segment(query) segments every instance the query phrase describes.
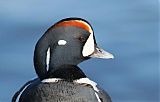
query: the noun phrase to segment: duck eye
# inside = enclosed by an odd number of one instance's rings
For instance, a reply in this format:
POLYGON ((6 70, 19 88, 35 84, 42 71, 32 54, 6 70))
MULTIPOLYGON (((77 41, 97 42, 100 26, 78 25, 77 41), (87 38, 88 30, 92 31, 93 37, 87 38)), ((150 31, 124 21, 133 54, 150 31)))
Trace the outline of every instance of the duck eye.
POLYGON ((81 42, 84 42, 85 40, 85 38, 81 36, 78 38, 81 42))

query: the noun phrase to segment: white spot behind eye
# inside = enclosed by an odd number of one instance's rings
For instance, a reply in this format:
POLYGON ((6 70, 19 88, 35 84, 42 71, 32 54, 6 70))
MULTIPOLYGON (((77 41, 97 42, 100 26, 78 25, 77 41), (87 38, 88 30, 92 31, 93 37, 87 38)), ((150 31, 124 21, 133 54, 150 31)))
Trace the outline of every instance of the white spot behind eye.
POLYGON ((63 40, 59 40, 58 43, 58 45, 66 45, 67 41, 63 40))

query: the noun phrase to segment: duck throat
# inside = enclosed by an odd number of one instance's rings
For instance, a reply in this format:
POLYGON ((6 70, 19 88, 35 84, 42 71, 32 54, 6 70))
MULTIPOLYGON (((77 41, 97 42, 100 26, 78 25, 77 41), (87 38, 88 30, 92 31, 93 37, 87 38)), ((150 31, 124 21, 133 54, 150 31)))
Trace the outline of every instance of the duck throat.
POLYGON ((82 78, 85 78, 86 76, 83 72, 78 66, 74 65, 62 65, 57 68, 53 70, 48 71, 47 76, 47 78, 58 78, 63 79, 69 81, 71 81, 82 78))

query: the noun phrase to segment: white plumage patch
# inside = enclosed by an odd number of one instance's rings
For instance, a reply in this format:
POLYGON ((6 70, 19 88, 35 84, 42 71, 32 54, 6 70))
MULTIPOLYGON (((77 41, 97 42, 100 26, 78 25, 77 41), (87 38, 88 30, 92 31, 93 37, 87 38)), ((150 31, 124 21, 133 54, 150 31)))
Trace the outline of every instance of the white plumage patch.
POLYGON ((84 46, 83 45, 82 55, 85 57, 91 55, 94 51, 95 50, 94 45, 94 39, 93 32, 92 32, 86 42, 84 46))
POLYGON ((99 102, 101 102, 100 98, 97 93, 96 91, 95 93, 96 97, 98 101, 99 102))
POLYGON ((19 102, 20 97, 24 91, 31 83, 27 85, 23 88, 23 89, 18 96, 16 100, 16 102, 19 102))
POLYGON ((58 43, 58 45, 66 45, 67 41, 63 40, 59 40, 58 43))
POLYGON ((47 53, 46 62, 47 68, 46 68, 48 72, 49 67, 50 57, 50 48, 48 48, 47 53))
POLYGON ((78 80, 73 81, 80 84, 88 84, 92 86, 95 92, 96 97, 98 101, 98 102, 102 102, 101 101, 97 93, 99 92, 99 89, 97 87, 97 83, 96 83, 93 81, 87 78, 82 78, 78 80))
POLYGON ((93 81, 87 78, 83 78, 73 81, 80 84, 84 84, 83 83, 91 85, 96 92, 99 92, 98 88, 96 87, 97 85, 98 84, 93 81))
POLYGON ((40 82, 45 83, 52 83, 57 82, 63 79, 57 78, 47 78, 49 79, 45 79, 40 82))

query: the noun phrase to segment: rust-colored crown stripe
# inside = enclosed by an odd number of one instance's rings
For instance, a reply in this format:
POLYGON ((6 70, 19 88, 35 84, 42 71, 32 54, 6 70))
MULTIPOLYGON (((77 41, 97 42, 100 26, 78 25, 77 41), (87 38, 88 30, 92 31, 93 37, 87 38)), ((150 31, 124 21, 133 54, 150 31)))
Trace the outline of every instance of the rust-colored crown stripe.
POLYGON ((64 21, 59 23, 54 26, 55 27, 68 26, 72 26, 79 27, 86 30, 90 32, 91 29, 89 25, 88 24, 83 22, 84 21, 78 21, 73 20, 69 21, 64 21))

